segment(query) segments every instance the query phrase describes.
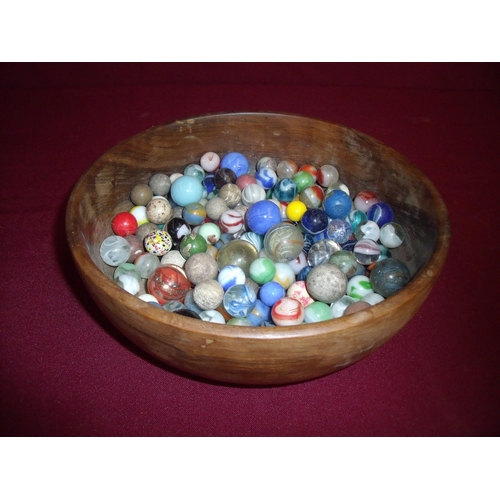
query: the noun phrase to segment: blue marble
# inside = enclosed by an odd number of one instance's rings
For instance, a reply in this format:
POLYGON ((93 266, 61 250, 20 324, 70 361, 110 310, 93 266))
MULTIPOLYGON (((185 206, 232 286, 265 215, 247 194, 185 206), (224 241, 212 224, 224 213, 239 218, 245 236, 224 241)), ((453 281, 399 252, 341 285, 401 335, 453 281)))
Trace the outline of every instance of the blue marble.
POLYGON ((240 267, 233 265, 227 265, 220 270, 218 275, 217 280, 224 290, 227 291, 231 287, 238 284, 245 284, 246 278, 245 272, 240 267))
POLYGON ((248 232, 244 232, 240 237, 239 239, 242 240, 247 241, 253 245, 259 252, 264 248, 263 237, 255 232, 249 231, 248 232))
POLYGON ((253 326, 261 326, 263 322, 271 320, 271 307, 263 303, 262 300, 257 299, 255 306, 247 316, 247 318, 253 326))
POLYGON ((220 166, 222 168, 226 168, 232 170, 236 175, 237 178, 244 174, 248 173, 249 169, 249 163, 247 158, 242 154, 238 152, 230 152, 222 158, 220 166))
POLYGON ((207 194, 209 194, 216 189, 214 174, 207 174, 203 180, 202 183, 207 192, 207 194))
POLYGON ((254 309, 257 300, 256 293, 248 286, 243 284, 241 285, 235 285, 229 288, 224 294, 223 303, 224 307, 229 314, 234 317, 247 317, 250 312, 254 309))
POLYGON ((297 195, 297 186, 293 180, 286 178, 279 180, 276 184, 273 190, 274 197, 279 201, 284 202, 290 202, 294 200, 297 195))
POLYGON ((280 299, 284 297, 286 293, 284 287, 279 283, 275 281, 270 282, 266 283, 260 288, 259 293, 259 297, 262 302, 267 306, 271 307, 280 299))
POLYGON ((375 222, 380 228, 387 223, 394 221, 394 213, 392 209, 388 204, 381 202, 375 204, 368 210, 367 215, 368 220, 375 222))
POLYGON ((249 230, 263 236, 273 225, 280 223, 282 219, 280 210, 276 204, 269 200, 261 200, 251 205, 245 213, 245 219, 246 225, 249 230))
POLYGON ((264 167, 255 173, 255 178, 258 184, 259 184, 266 190, 272 189, 275 185, 277 183, 278 179, 276 172, 272 168, 268 167, 264 167))
POLYGON ((174 181, 171 186, 169 194, 177 205, 184 207, 189 204, 199 202, 203 194, 203 184, 196 178, 188 175, 184 175, 174 181))
POLYGON ((297 281, 306 281, 307 277, 309 273, 313 268, 313 267, 309 265, 305 267, 298 273, 297 277, 297 281))
POLYGON ((318 208, 313 208, 307 210, 303 215, 300 222, 301 225, 304 230, 305 231, 313 235, 318 234, 326 230, 328 223, 328 216, 325 211, 318 208))
POLYGON ((348 195, 343 191, 338 189, 333 191, 328 195, 327 195, 323 201, 323 207, 328 216, 332 219, 343 219, 347 217, 352 209, 352 201, 348 195))
POLYGON ((329 223, 326 232, 329 239, 331 239, 340 244, 344 244, 349 240, 353 233, 353 230, 351 225, 347 220, 343 219, 332 219, 329 223))

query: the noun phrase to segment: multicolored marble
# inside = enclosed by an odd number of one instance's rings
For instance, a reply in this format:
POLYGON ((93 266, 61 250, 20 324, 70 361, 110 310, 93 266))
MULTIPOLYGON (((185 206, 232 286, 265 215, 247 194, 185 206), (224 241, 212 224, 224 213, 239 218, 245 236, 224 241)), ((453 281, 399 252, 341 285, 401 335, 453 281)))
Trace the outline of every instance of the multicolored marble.
POLYGON ((247 317, 248 315, 256 305, 257 298, 255 292, 248 285, 234 285, 225 292, 223 300, 223 304, 226 311, 233 317, 247 317))
POLYGON ((220 249, 217 258, 219 270, 228 265, 234 265, 239 267, 244 271, 246 276, 249 276, 249 270, 251 263, 259 256, 255 247, 247 241, 238 240, 234 240, 229 242, 220 249))
POLYGON ((343 190, 337 189, 339 190, 333 190, 330 194, 326 195, 323 201, 322 205, 324 209, 328 216, 332 219, 343 219, 347 217, 352 209, 352 202, 349 196, 343 190))
POLYGON ((186 259, 198 253, 206 252, 208 243, 206 239, 202 235, 194 233, 191 233, 183 238, 180 243, 179 250, 182 256, 186 259))
POLYGON ((406 264, 399 260, 392 258, 388 258, 376 263, 370 273, 370 282, 375 292, 386 298, 401 290, 411 279, 411 274, 406 264))
POLYGON ((246 174, 249 170, 249 163, 247 158, 242 153, 238 152, 230 152, 224 156, 221 160, 220 165, 221 169, 229 169, 235 173, 236 177, 246 174))
POLYGON ((349 279, 347 285, 347 289, 346 294, 352 298, 356 300, 361 300, 365 296, 370 293, 374 291, 370 280, 367 276, 361 275, 355 275, 349 279))
POLYGON ((309 265, 313 267, 323 264, 328 262, 334 253, 340 251, 341 249, 340 245, 334 241, 329 239, 322 239, 312 245, 307 255, 307 260, 309 265))
POLYGON ((275 170, 268 166, 258 170, 255 174, 255 180, 263 189, 268 190, 272 189, 278 181, 278 178, 275 170))
POLYGON ((392 207, 386 203, 380 202, 373 205, 368 209, 367 214, 368 219, 374 221, 380 227, 394 220, 394 213, 392 207))
POLYGON ((377 242, 368 238, 364 238, 359 241, 355 245, 353 250, 353 254, 357 262, 365 266, 369 265, 375 262, 379 259, 380 255, 380 248, 377 242))
POLYGON ((288 262, 293 260, 298 257, 303 250, 304 246, 303 237, 299 227, 294 224, 287 222, 282 222, 271 227, 266 233, 264 237, 264 248, 267 254, 271 258, 276 262, 288 262))
POLYGON ((304 307, 306 307, 310 304, 314 302, 314 300, 310 295, 307 289, 306 282, 304 281, 295 281, 288 289, 286 292, 286 296, 299 300, 304 307))
POLYGON ((195 226, 201 224, 205 219, 207 215, 206 209, 201 203, 198 202, 194 203, 190 203, 183 207, 182 216, 185 221, 190 225, 195 226))
POLYGON ((326 164, 320 167, 317 173, 317 183, 326 188, 327 188, 339 180, 339 173, 336 167, 332 165, 326 164))
POLYGON ((290 202, 296 198, 298 191, 297 186, 293 180, 289 178, 281 178, 276 184, 273 190, 273 195, 278 201, 283 202, 290 202))
POLYGON ((371 191, 367 190, 363 190, 357 194, 354 198, 354 207, 359 210, 365 213, 375 204, 379 202, 378 198, 377 198, 376 194, 371 191))
POLYGON ((263 236, 273 225, 280 223, 282 219, 280 210, 276 204, 269 200, 261 200, 263 201, 258 201, 250 206, 245 215, 245 220, 247 228, 251 231, 263 236))
POLYGON ((270 258, 264 257, 259 257, 252 262, 249 268, 249 277, 255 282, 260 285, 272 281, 275 275, 276 271, 276 267, 274 262, 270 258))
POLYGON ((329 305, 319 301, 315 301, 305 307, 305 311, 304 320, 305 323, 315 323, 329 320, 333 319, 333 313, 329 305))
POLYGON ((343 219, 332 219, 329 223, 327 227, 326 231, 328 238, 342 245, 348 241, 353 234, 353 230, 351 224, 347 220, 343 219))
POLYGON ((383 225, 380 230, 380 242, 387 248, 396 248, 400 246, 403 242, 405 238, 405 232, 402 226, 394 222, 390 222, 383 225))
POLYGON ((161 306, 169 300, 176 300, 183 301, 187 294, 191 289, 191 284, 185 272, 182 268, 171 264, 167 264, 159 267, 153 272, 147 282, 147 291, 156 298, 161 306))
POLYGON ((281 298, 273 306, 271 310, 271 316, 274 323, 278 326, 292 326, 301 324, 303 322, 305 314, 304 307, 301 302, 296 299, 288 297, 281 298))
POLYGON ((244 224, 244 219, 240 212, 236 210, 232 209, 226 211, 221 214, 219 221, 219 226, 222 231, 228 234, 235 234, 243 228, 244 224))
POLYGON ((312 185, 307 187, 301 192, 299 196, 299 200, 303 202, 308 208, 321 208, 325 195, 323 190, 320 186, 316 185, 312 185))

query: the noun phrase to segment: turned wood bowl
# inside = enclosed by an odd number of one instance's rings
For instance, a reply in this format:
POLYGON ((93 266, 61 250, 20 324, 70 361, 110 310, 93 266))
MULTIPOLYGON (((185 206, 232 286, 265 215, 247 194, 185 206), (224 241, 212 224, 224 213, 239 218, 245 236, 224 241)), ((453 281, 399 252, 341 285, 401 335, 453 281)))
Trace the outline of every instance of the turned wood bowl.
POLYGON ((236 384, 269 385, 299 382, 326 375, 357 362, 384 344, 409 322, 434 287, 446 258, 450 236, 450 225, 446 206, 437 190, 427 177, 402 155, 372 137, 340 125, 294 115, 266 113, 235 113, 202 116, 154 127, 120 143, 97 160, 79 180, 69 199, 66 220, 67 237, 76 266, 90 294, 103 312, 122 333, 142 349, 171 366, 194 375, 213 380, 236 384), (177 315, 152 306, 121 289, 112 279, 113 270, 100 259, 99 248, 104 238, 112 234, 111 221, 116 212, 131 209, 130 190, 136 183, 145 182, 156 172, 170 173, 181 172, 189 163, 197 163, 206 151, 215 151, 221 156, 232 151, 243 152, 253 165, 264 155, 279 160, 290 158, 300 165, 308 163, 314 165, 333 164, 338 168, 341 180, 350 188, 351 196, 365 189, 374 191, 380 200, 392 205, 398 222, 406 228, 406 243, 392 251, 394 257, 405 261, 412 274, 412 279, 404 288, 381 303, 350 315, 328 321, 291 327, 250 327, 219 325, 177 315))

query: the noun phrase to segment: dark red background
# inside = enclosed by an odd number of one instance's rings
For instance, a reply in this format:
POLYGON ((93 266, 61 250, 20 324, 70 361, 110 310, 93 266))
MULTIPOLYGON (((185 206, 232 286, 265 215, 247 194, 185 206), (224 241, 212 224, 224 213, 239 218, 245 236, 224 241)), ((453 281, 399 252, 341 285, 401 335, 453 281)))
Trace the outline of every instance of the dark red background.
POLYGON ((500 304, 498 288, 499 208, 499 167, 500 73, 498 64, 318 64, 314 63, 276 64, 173 64, 149 63, 81 64, 0 64, 1 142, 0 219, 4 255, 1 266, 0 376, 1 434, 10 436, 498 436, 500 428, 500 304), (151 126, 201 114, 224 111, 271 111, 295 113, 340 123, 374 136, 409 157, 436 185, 448 206, 453 231, 448 260, 433 292, 411 322, 389 342, 366 359, 342 371, 314 381, 282 387, 250 388, 229 386, 196 379, 166 367, 133 346, 105 318, 91 300, 75 270, 65 238, 64 218, 67 199, 77 180, 100 155, 116 143, 151 126))

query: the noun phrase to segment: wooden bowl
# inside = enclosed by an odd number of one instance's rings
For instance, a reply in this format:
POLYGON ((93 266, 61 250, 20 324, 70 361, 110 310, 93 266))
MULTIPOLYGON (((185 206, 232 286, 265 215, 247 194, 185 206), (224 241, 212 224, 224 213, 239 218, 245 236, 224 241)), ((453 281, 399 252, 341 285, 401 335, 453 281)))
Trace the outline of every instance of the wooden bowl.
POLYGON ((446 207, 434 184, 407 159, 392 149, 367 135, 339 125, 294 115, 265 113, 237 113, 201 116, 151 128, 119 144, 96 161, 77 183, 68 202, 66 224, 68 241, 78 270, 91 295, 107 317, 129 339, 146 351, 169 365, 198 376, 228 383, 268 385, 299 382, 329 374, 362 359, 394 336, 414 315, 433 288, 446 258, 450 236, 450 225, 446 207), (353 195, 364 189, 371 190, 393 207, 398 222, 406 228, 407 240, 392 254, 407 264, 414 277, 405 288, 379 304, 345 317, 324 322, 293 327, 240 327, 214 324, 180 316, 151 306, 121 289, 111 279, 113 270, 100 259, 99 250, 101 241, 111 234, 111 220, 117 212, 131 208, 129 193, 134 183, 145 182, 156 172, 171 173, 181 171, 188 164, 198 162, 206 151, 216 151, 221 157, 229 151, 243 152, 254 165, 262 156, 270 156, 278 160, 290 158, 301 164, 310 163, 314 165, 334 164, 353 195))

